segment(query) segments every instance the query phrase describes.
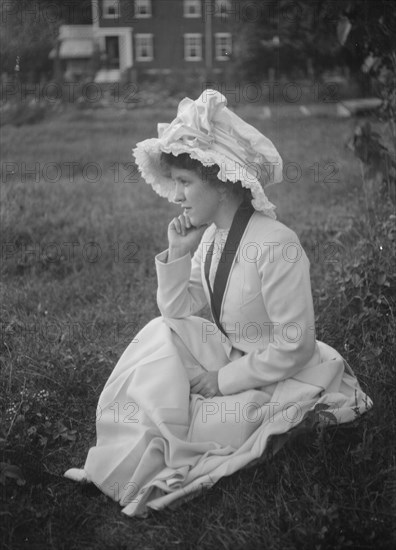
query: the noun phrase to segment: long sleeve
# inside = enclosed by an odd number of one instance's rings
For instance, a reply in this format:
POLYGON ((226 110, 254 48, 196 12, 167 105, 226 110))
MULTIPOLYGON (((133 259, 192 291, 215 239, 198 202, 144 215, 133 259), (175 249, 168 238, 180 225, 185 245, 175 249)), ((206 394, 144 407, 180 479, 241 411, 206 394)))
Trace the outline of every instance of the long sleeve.
MULTIPOLYGON (((264 246, 256 264, 261 283, 261 295, 267 315, 270 321, 265 328, 270 336, 267 344, 256 349, 231 362, 219 370, 219 388, 224 395, 236 393, 247 389, 261 387, 272 384, 294 375, 305 366, 314 357, 315 349, 314 315, 309 272, 309 261, 294 232, 284 227, 271 234, 271 238, 265 240, 273 246, 264 246)), ((243 318, 249 318, 249 309, 247 309, 243 318)))
POLYGON ((205 241, 204 235, 193 257, 189 253, 181 257, 166 263, 168 252, 167 250, 162 252, 155 257, 155 262, 158 282, 157 295, 157 305, 162 315, 166 317, 181 318, 196 314, 207 304, 207 299, 203 288, 201 276, 202 248, 205 241))

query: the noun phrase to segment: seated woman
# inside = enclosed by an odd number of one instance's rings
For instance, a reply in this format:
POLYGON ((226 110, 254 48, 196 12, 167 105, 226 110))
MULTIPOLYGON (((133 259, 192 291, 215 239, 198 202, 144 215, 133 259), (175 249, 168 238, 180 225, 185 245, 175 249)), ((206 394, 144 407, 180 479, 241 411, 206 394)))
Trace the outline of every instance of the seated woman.
MULTIPOLYGON (((84 468, 67 470, 65 476, 73 480, 90 481, 123 506, 123 512, 129 515, 145 515, 148 509, 160 509, 183 501, 262 456, 268 445, 269 437, 283 434, 303 421, 306 414, 320 404, 335 422, 349 422, 373 405, 362 391, 351 369, 334 349, 315 339, 315 328, 308 259, 295 233, 275 219, 274 208, 264 193, 264 185, 282 180, 282 161, 272 142, 228 109, 225 97, 213 90, 206 90, 196 101, 186 98, 180 103, 176 119, 171 124, 159 125, 159 137, 138 143, 133 152, 142 175, 158 194, 179 203, 184 211, 170 222, 168 229, 168 249, 155 257, 158 282, 157 301, 161 316, 152 320, 139 332, 120 358, 99 399, 97 419, 97 444, 89 450, 84 468), (208 303, 211 308, 213 322, 196 315, 208 303)), ((285 439, 279 438, 278 450, 285 439)))

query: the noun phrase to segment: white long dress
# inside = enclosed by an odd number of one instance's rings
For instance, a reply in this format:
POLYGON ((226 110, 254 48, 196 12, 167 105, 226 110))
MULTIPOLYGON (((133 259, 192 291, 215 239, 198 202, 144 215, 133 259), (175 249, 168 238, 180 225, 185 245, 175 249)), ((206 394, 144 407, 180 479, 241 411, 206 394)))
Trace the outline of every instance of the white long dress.
MULTIPOLYGON (((139 332, 120 358, 105 386, 98 402, 97 417, 97 444, 89 450, 84 468, 89 479, 104 493, 120 503, 126 515, 146 515, 148 508, 159 509, 180 503, 199 494, 203 489, 211 486, 223 476, 229 475, 262 456, 267 447, 269 437, 286 432, 301 422, 316 405, 322 404, 337 422, 348 422, 372 406, 371 400, 364 394, 352 372, 335 350, 318 341, 315 348, 324 382, 319 385, 290 377, 257 389, 250 389, 209 399, 190 393, 190 379, 207 370, 218 370, 246 354, 234 345, 228 355, 219 338, 202 339, 202 327, 208 328, 208 321, 195 315, 187 315, 176 318, 163 315, 152 320, 139 332)), ((189 255, 167 264, 166 251, 156 255, 159 295, 180 287, 166 274, 190 273, 192 259, 189 255)), ((211 227, 200 243, 214 239, 217 243, 209 277, 212 287, 222 248, 227 232, 211 227)), ((198 251, 194 256, 191 277, 196 277, 201 268, 198 251)))

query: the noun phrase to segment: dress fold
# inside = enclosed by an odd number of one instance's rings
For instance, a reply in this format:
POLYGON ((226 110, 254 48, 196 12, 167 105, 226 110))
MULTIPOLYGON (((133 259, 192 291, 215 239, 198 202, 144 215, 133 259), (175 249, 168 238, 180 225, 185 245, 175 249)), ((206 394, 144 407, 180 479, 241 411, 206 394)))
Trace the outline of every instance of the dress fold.
MULTIPOLYGON (((237 394, 206 399, 199 395, 190 395, 189 374, 192 367, 204 370, 201 365, 190 365, 199 341, 202 319, 194 317, 182 320, 159 317, 150 322, 150 332, 145 326, 137 336, 138 342, 127 348, 104 388, 99 400, 97 426, 97 444, 89 450, 84 468, 90 480, 106 494, 121 504, 124 514, 143 516, 151 509, 159 510, 167 506, 174 506, 192 498, 224 476, 231 474, 264 455, 270 437, 285 433, 302 421, 305 415, 319 403, 328 405, 327 412, 333 414, 337 422, 349 422, 371 406, 371 401, 361 390, 355 377, 346 372, 342 358, 334 349, 318 341, 319 363, 304 371, 304 375, 280 381, 273 391, 266 392, 265 388, 245 391, 237 394), (191 349, 184 350, 185 345, 195 342, 191 349)), ((209 367, 207 360, 211 353, 221 365, 228 360, 222 344, 211 340, 210 352, 204 350, 201 359, 209 367)))

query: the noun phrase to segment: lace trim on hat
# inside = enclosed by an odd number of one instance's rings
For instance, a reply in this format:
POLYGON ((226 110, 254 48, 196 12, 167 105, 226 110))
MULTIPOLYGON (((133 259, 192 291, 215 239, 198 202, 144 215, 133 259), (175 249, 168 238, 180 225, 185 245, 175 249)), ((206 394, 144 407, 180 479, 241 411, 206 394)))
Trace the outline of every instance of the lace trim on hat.
POLYGON ((253 198, 252 203, 255 210, 259 211, 272 218, 276 219, 276 215, 274 211, 276 207, 268 199, 259 180, 251 173, 246 177, 241 176, 245 171, 243 166, 221 154, 212 150, 204 151, 198 148, 191 148, 176 142, 169 145, 170 146, 159 145, 158 138, 151 138, 139 143, 133 151, 139 170, 146 182, 150 184, 158 195, 167 198, 169 202, 173 202, 174 184, 171 178, 165 174, 160 159, 161 152, 170 153, 176 156, 183 153, 188 153, 192 159, 198 160, 205 166, 218 165, 220 170, 217 176, 222 182, 230 181, 233 183, 241 181, 242 186, 251 190, 253 198), (238 165, 239 171, 235 170, 238 165))

